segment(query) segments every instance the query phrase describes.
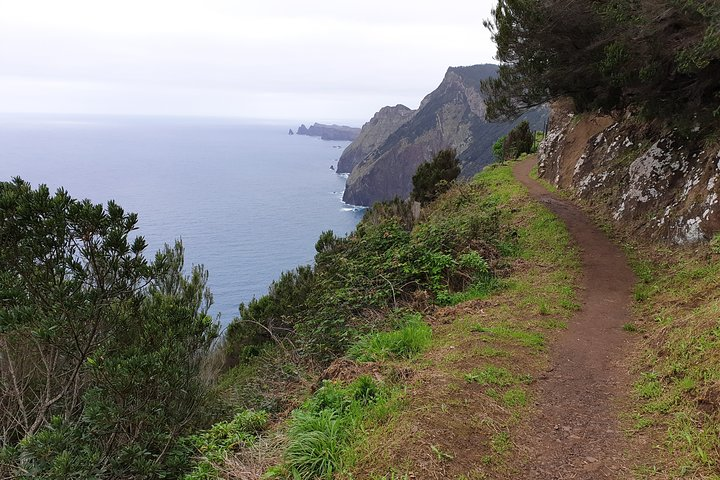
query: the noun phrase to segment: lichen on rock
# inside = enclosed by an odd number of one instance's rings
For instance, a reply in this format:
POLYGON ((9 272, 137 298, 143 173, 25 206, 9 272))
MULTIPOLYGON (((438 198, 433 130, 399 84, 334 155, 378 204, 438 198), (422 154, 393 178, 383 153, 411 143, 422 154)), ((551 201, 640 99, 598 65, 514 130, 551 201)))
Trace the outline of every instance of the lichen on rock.
POLYGON ((631 114, 609 116, 596 113, 570 116, 572 103, 565 100, 553 105, 548 134, 539 151, 539 172, 542 177, 559 187, 568 189, 584 202, 604 209, 619 223, 633 231, 641 232, 655 238, 681 244, 710 239, 720 228, 720 210, 717 206, 720 195, 720 147, 705 148, 674 130, 664 129, 640 121, 631 114))

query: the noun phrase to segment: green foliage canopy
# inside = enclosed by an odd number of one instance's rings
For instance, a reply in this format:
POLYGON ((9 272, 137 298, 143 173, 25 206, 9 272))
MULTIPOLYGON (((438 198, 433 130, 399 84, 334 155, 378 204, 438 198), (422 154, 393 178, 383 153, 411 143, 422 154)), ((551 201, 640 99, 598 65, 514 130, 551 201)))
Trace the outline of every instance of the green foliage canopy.
POLYGON ((152 263, 142 255, 146 245, 142 237, 130 238, 138 219, 111 201, 105 207, 74 199, 61 189, 52 195, 45 185, 35 189, 21 179, 0 183, 0 458, 0 473, 22 478, 154 478, 177 475, 184 467, 171 454, 177 438, 201 422, 209 401, 207 380, 202 377, 203 362, 218 332, 218 325, 206 314, 212 301, 207 285, 207 271, 195 266, 187 278, 183 273, 183 248, 180 242, 159 252, 152 263))
POLYGON ((720 115, 720 3, 714 0, 499 0, 490 20, 484 22, 497 46, 497 57, 502 63, 497 77, 482 82, 482 89, 487 97, 487 117, 492 118, 513 117, 520 111, 562 96, 571 96, 579 110, 598 108, 612 109, 630 104, 640 104, 652 115, 665 116, 681 113, 693 115, 698 111, 720 115))

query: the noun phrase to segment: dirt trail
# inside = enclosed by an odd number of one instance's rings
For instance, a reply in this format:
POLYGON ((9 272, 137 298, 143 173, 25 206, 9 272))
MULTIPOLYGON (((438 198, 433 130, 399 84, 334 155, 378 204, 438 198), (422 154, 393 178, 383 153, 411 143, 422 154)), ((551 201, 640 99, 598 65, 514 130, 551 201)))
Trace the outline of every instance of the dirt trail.
POLYGON ((528 177, 536 159, 532 157, 514 166, 514 176, 528 188, 532 197, 544 204, 564 222, 580 250, 583 269, 583 288, 580 294, 582 309, 569 324, 568 329, 554 346, 552 354, 552 369, 539 382, 538 411, 521 435, 518 446, 526 460, 518 479, 624 479, 633 477, 625 463, 630 445, 620 430, 618 419, 620 406, 628 387, 629 377, 623 364, 629 345, 629 335, 621 329, 630 319, 629 307, 635 278, 622 251, 608 240, 576 206, 551 194, 537 182, 528 177))

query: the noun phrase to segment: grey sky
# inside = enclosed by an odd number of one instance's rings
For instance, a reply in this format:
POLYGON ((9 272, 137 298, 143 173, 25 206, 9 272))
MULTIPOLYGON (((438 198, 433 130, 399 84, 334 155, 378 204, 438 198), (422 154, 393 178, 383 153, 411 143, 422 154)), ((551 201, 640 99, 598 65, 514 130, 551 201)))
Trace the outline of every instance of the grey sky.
POLYGON ((495 0, 462 0, 395 2, 388 0, 343 1, 339 0, 121 0, 0 0, 0 111, 188 115, 226 115, 252 118, 363 122, 383 105, 401 103, 415 108, 424 95, 437 86, 448 66, 492 62, 494 48, 482 24, 495 0))

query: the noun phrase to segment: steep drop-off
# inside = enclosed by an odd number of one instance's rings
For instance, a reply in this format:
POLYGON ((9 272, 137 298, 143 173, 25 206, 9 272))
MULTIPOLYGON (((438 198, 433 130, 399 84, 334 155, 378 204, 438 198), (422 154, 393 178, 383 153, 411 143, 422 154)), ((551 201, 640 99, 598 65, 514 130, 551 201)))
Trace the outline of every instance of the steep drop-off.
POLYGON ((393 107, 388 106, 384 107, 374 115, 372 119, 363 126, 360 134, 354 142, 345 149, 338 162, 337 173, 350 173, 353 169, 358 164, 370 154, 383 145, 390 135, 412 118, 416 111, 409 108, 403 105, 399 104, 393 107))
POLYGON ((554 103, 547 140, 541 145, 539 170, 542 177, 560 188, 568 189, 589 205, 604 210, 626 229, 657 239, 683 244, 709 239, 720 227, 720 146, 692 136, 699 134, 700 126, 691 127, 690 132, 684 134, 675 129, 670 130, 656 122, 645 121, 631 110, 611 116, 587 113, 576 116, 570 100, 554 103))
MULTIPOLYGON (((419 164, 431 159, 437 151, 447 148, 455 148, 462 167, 461 176, 470 177, 492 162, 492 145, 501 136, 507 133, 517 122, 489 123, 485 120, 485 104, 479 88, 481 80, 497 74, 497 66, 488 64, 465 67, 450 67, 437 89, 425 97, 417 111, 394 131, 387 134, 387 138, 379 147, 367 149, 368 153, 353 169, 349 177, 343 199, 346 203, 358 205, 370 205, 377 201, 389 200, 395 197, 407 198, 412 189, 412 177, 419 164)), ((544 109, 529 112, 526 116, 534 129, 542 128, 544 120, 544 109)), ((379 126, 371 121, 362 128, 371 137, 371 130, 379 126)), ((353 144, 348 150, 364 150, 360 146, 353 144)))

